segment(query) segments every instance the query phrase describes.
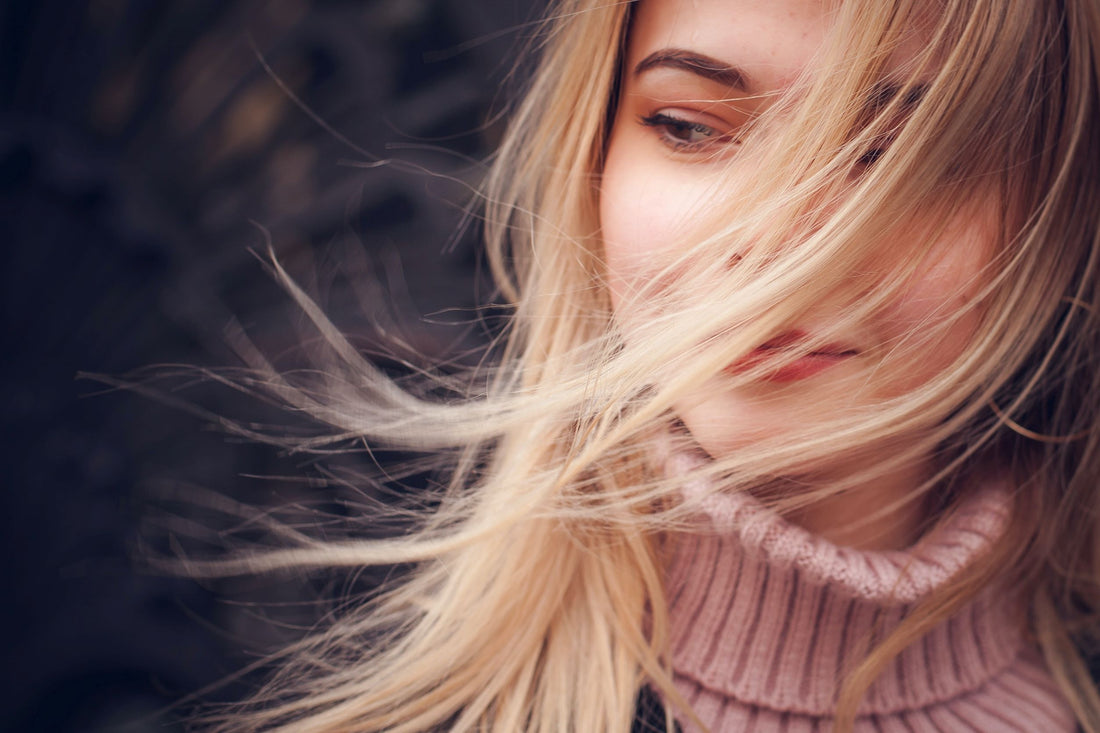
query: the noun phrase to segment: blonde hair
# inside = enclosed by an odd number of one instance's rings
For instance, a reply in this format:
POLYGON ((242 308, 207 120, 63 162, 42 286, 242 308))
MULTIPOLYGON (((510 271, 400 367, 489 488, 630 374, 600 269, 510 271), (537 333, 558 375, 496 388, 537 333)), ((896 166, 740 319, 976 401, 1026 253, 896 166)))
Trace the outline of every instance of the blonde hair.
MULTIPOLYGON (((493 274, 513 310, 497 363, 461 380, 436 377, 435 387, 462 394, 461 400, 424 400, 398 386, 357 353, 288 277, 283 279, 326 339, 322 376, 308 382, 278 374, 255 355, 253 364, 263 388, 334 429, 330 440, 357 437, 371 446, 439 455, 446 485, 415 517, 415 528, 393 539, 330 542, 283 530, 292 546, 208 564, 202 572, 223 573, 412 563, 415 569, 326 628, 294 645, 270 685, 223 721, 225 730, 347 731, 351 730, 628 731, 641 687, 650 683, 683 708, 666 668, 667 614, 662 577, 671 531, 686 526, 675 485, 650 458, 656 434, 673 435, 671 406, 682 393, 745 353, 824 294, 854 287, 848 274, 882 246, 881 234, 930 210, 950 213, 977 190, 997 200, 1002 232, 975 308, 982 312, 980 333, 948 370, 899 398, 755 445, 699 469, 725 490, 751 487, 830 455, 922 430, 916 444, 870 460, 862 480, 928 451, 940 458, 940 473, 922 488, 946 515, 974 472, 1008 470, 1018 486, 1011 528, 984 560, 922 604, 849 675, 836 727, 850 728, 861 696, 887 661, 994 580, 1010 579, 1028 592, 1031 629, 1086 731, 1100 733, 1100 700, 1078 650, 1096 630, 1100 469, 1100 167, 1100 6, 1088 0, 943 0, 934 19, 920 14, 922 2, 844 1, 819 65, 756 121, 744 140, 744 155, 760 157, 750 194, 730 202, 717 194, 699 209, 706 214, 659 276, 630 297, 653 312, 641 339, 620 339, 607 292, 598 217, 598 181, 616 98, 631 10, 629 1, 560 0, 541 31, 540 62, 484 187, 485 228, 493 274), (912 62, 901 92, 869 121, 855 102, 873 94, 892 51, 916 22, 932 25, 931 42, 912 62), (851 168, 883 134, 895 139, 878 164, 853 184, 851 168), (929 88, 900 127, 896 108, 918 78, 929 88), (733 268, 721 252, 747 252, 733 268)), ((916 246, 896 272, 846 311, 847 323, 880 308, 923 264, 916 246)), ((785 509, 822 498, 819 492, 778 502, 785 509)))

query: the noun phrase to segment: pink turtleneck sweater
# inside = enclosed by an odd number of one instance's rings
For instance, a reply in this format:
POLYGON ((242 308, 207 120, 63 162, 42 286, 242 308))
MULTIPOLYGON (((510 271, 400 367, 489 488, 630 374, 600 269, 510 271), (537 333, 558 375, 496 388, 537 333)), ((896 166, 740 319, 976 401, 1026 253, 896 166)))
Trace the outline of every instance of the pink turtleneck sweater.
MULTIPOLYGON (((867 552, 838 547, 793 525, 744 494, 706 494, 698 486, 684 490, 688 500, 697 503, 704 516, 700 531, 683 537, 668 573, 673 666, 677 688, 712 733, 827 732, 844 670, 872 633, 878 638, 896 626, 906 610, 982 553, 1004 528, 1011 500, 1003 489, 989 488, 971 497, 956 515, 905 552, 867 552)), ((1002 590, 990 589, 906 650, 887 667, 865 697, 854 729, 859 733, 942 733, 981 732, 1062 733, 1076 730, 1075 719, 1037 652, 1024 638, 1020 600, 1002 590)), ((700 730, 679 710, 676 717, 686 732, 700 730)))

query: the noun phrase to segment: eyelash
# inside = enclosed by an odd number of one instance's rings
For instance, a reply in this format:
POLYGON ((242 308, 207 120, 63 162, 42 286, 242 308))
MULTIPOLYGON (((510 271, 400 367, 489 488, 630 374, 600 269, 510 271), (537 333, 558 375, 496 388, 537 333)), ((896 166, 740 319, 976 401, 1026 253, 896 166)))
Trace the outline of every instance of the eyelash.
POLYGON ((730 133, 721 133, 714 127, 663 112, 658 112, 651 115, 641 115, 638 121, 644 126, 658 130, 660 140, 671 149, 682 151, 701 151, 716 145, 741 143, 730 133), (693 133, 703 134, 704 138, 700 140, 685 140, 677 135, 689 135, 693 133))
POLYGON ((869 168, 875 164, 887 151, 885 146, 879 147, 867 151, 861 155, 857 162, 862 168, 869 168))
MULTIPOLYGON (((724 144, 740 144, 740 140, 734 137, 732 133, 719 133, 714 127, 663 112, 658 112, 651 115, 639 115, 639 121, 643 126, 658 130, 660 139, 666 145, 674 150, 692 152, 705 150, 713 146, 724 144), (689 141, 683 140, 675 135, 698 133, 705 135, 703 140, 689 141)), ((859 158, 858 165, 865 170, 872 167, 886 152, 892 140, 882 145, 867 151, 859 158)))
POLYGON ((875 146, 864 151, 857 160, 857 164, 860 168, 865 170, 874 166, 888 151, 894 142, 894 136, 892 135, 885 139, 879 139, 875 146))

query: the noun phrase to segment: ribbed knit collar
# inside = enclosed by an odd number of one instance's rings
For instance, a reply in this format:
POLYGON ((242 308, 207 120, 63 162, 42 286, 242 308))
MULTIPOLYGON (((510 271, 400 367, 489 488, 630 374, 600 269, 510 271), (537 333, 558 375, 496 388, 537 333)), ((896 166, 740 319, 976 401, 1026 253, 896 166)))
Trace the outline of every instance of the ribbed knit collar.
MULTIPOLYGON (((870 552, 838 547, 795 526, 744 493, 715 493, 689 484, 684 497, 702 511, 698 532, 683 535, 668 573, 673 668, 678 678, 740 704, 810 716, 831 716, 843 676, 873 642, 896 627, 907 610, 988 549, 1005 528, 1012 502, 1006 489, 991 485, 973 493, 955 514, 906 551, 870 552)), ((908 648, 887 667, 865 697, 860 714, 888 714, 935 705, 977 689, 1011 664, 1024 646, 1019 600, 992 588, 908 648)), ((681 472, 695 458, 677 455, 681 472)))

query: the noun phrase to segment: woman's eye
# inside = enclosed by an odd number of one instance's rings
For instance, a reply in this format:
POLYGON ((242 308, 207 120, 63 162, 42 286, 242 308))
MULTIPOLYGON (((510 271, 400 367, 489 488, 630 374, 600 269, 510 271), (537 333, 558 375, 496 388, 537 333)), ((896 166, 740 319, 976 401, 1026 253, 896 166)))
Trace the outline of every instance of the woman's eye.
POLYGON ((859 170, 864 171, 874 166, 888 151, 893 144, 897 134, 890 133, 879 136, 872 140, 871 145, 863 151, 857 159, 856 166, 859 170))
POLYGON ((729 133, 721 131, 712 126, 696 121, 675 116, 665 112, 659 112, 652 115, 639 117, 641 124, 659 131, 662 142, 676 150, 702 150, 718 144, 739 142, 729 133))
POLYGON ((868 168, 874 165, 886 152, 886 148, 875 148, 867 151, 860 156, 857 162, 860 167, 868 168))

